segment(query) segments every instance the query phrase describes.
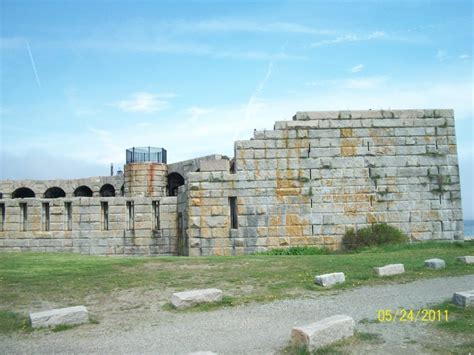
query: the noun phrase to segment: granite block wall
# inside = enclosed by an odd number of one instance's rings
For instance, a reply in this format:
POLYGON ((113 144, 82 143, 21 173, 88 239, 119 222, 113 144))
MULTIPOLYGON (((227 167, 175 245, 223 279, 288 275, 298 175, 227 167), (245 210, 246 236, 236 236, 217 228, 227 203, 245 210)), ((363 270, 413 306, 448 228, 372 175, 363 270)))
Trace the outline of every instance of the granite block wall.
POLYGON ((321 245, 332 249, 340 247, 343 234, 349 228, 360 228, 376 222, 385 222, 406 231, 412 241, 435 240, 463 240, 463 231, 459 175, 454 124, 453 110, 408 110, 362 111, 298 112, 292 120, 277 122, 272 130, 256 131, 252 140, 235 142, 235 174, 222 171, 189 173, 187 188, 189 192, 188 207, 188 233, 190 244, 189 255, 225 255, 249 253, 269 248, 299 245, 321 245), (238 228, 232 228, 230 197, 236 197, 238 216, 238 228))

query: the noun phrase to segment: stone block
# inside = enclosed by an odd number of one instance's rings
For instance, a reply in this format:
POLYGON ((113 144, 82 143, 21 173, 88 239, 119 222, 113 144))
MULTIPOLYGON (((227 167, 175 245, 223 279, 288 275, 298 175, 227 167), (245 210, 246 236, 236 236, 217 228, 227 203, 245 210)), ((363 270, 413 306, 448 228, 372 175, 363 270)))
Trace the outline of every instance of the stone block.
POLYGON ((305 326, 295 327, 292 330, 291 335, 292 343, 295 345, 301 345, 306 346, 309 351, 312 351, 329 345, 340 340, 354 336, 355 323, 352 317, 345 315, 336 315, 305 326))
POLYGON ((382 267, 374 267, 374 270, 377 275, 381 277, 394 275, 401 274, 405 272, 403 264, 390 264, 382 267))
POLYGON ((435 258, 431 259, 429 259, 424 261, 424 265, 429 268, 436 269, 440 269, 445 268, 445 261, 441 259, 435 258))
POLYGON ((468 291, 458 292, 454 293, 453 296, 452 302, 456 305, 463 307, 473 307, 474 305, 474 290, 470 290, 472 291, 468 291))
POLYGON ((474 256, 459 256, 461 257, 457 257, 456 259, 461 262, 467 264, 474 264, 474 256))
POLYGON ((171 298, 171 302, 174 307, 180 309, 185 308, 204 303, 209 303, 218 302, 222 300, 223 293, 220 289, 212 289, 207 289, 193 290, 175 293, 174 292, 171 298))
POLYGON ((345 282, 345 277, 344 273, 340 272, 335 272, 337 273, 332 273, 315 276, 314 282, 319 285, 320 285, 324 287, 328 287, 332 286, 336 284, 343 283, 345 282))
POLYGON ((84 306, 77 306, 73 307, 49 310, 41 312, 31 313, 29 315, 31 322, 32 327, 35 328, 52 326, 63 325, 73 325, 85 323, 89 320, 87 308, 84 306))

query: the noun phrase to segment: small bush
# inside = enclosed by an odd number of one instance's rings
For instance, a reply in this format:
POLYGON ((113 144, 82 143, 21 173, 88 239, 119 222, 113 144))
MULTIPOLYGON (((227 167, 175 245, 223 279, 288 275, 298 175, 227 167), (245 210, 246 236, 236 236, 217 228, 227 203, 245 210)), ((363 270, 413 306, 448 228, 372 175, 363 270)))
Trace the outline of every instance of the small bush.
POLYGON ((300 246, 294 246, 296 247, 282 248, 277 248, 269 250, 265 252, 257 253, 255 254, 262 255, 326 255, 332 252, 326 248, 322 247, 300 246))
POLYGON ((357 231, 350 229, 346 232, 343 238, 343 244, 346 249, 351 250, 357 249, 365 247, 385 245, 388 244, 397 244, 406 243, 409 239, 402 231, 392 226, 382 223, 378 223, 361 229, 357 231))

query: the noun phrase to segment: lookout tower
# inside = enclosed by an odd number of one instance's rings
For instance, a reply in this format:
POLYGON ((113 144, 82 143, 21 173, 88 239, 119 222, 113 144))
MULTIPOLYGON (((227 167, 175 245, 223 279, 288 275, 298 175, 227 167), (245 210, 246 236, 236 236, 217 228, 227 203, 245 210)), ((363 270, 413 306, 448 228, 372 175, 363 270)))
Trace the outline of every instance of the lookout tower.
POLYGON ((164 148, 150 147, 134 147, 126 150, 126 164, 124 169, 125 197, 158 197, 166 195, 167 179, 167 152, 164 148))

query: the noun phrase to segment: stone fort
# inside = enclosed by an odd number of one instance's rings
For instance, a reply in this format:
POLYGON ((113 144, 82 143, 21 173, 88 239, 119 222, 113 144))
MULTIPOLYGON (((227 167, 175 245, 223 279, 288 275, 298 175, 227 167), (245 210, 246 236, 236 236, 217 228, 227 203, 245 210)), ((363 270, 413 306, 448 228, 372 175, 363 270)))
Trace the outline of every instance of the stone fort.
POLYGON ((306 245, 339 248, 344 234, 348 228, 360 228, 376 222, 384 222, 401 229, 414 241, 439 240, 463 240, 462 209, 453 110, 431 110, 390 110, 299 112, 289 121, 277 121, 272 130, 255 131, 252 139, 234 142, 234 158, 213 155, 170 164, 166 160, 166 150, 150 148, 128 149, 123 175, 66 180, 0 180, 0 251, 71 252, 99 255, 239 255, 275 248, 306 245))

